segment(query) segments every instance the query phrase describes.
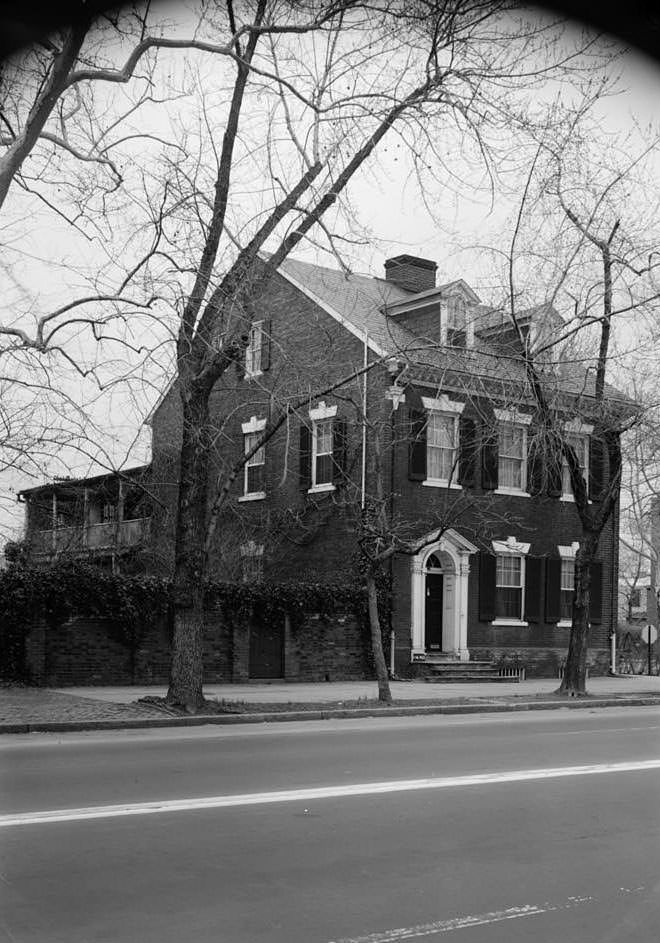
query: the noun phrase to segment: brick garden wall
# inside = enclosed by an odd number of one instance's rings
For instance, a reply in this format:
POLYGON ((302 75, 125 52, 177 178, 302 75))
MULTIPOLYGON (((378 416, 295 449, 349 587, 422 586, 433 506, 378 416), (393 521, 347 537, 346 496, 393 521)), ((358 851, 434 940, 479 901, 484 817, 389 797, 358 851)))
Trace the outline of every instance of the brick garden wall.
MULTIPOLYGON (((32 625, 25 644, 30 679, 35 683, 52 686, 168 684, 170 652, 170 634, 165 620, 148 631, 132 658, 130 650, 113 636, 112 627, 107 620, 75 618, 54 629, 41 622, 32 625)), ((284 679, 290 681, 358 680, 372 677, 368 633, 351 614, 326 620, 310 612, 299 625, 292 626, 287 622, 284 638, 284 679)), ((250 627, 246 625, 233 626, 217 611, 207 612, 204 639, 204 683, 243 683, 250 679, 249 648, 250 627)))

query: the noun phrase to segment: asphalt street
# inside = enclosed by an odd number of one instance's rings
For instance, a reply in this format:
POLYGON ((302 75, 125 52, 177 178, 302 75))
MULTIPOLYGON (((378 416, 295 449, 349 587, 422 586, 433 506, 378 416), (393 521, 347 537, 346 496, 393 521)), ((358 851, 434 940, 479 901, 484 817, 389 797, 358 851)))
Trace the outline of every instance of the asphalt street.
POLYGON ((0 939, 16 943, 195 940, 201 943, 393 943, 400 940, 459 940, 463 943, 569 940, 577 943, 655 940, 660 920, 660 713, 657 708, 614 708, 607 711, 350 720, 250 727, 1 737, 0 849, 2 854, 0 939))

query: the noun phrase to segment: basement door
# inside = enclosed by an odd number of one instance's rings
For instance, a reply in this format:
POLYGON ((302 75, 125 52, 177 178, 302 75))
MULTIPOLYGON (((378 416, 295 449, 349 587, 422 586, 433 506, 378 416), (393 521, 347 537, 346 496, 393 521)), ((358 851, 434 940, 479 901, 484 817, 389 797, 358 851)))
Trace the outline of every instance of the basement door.
POLYGON ((274 620, 266 625, 253 624, 250 629, 249 662, 249 679, 278 679, 284 677, 284 627, 283 620, 274 620))
POLYGON ((442 573, 427 572, 425 580, 426 591, 425 608, 425 647, 427 651, 442 651, 443 604, 444 598, 444 578, 442 573))

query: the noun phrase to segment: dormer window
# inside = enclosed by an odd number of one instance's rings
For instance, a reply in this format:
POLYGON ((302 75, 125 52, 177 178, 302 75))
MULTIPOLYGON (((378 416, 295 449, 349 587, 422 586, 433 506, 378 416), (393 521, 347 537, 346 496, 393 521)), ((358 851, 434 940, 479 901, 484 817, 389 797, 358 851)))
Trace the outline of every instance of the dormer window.
POLYGON ((467 318, 466 316, 467 308, 465 300, 462 296, 456 295, 448 298, 447 313, 447 343, 451 346, 465 347, 467 342, 467 318))

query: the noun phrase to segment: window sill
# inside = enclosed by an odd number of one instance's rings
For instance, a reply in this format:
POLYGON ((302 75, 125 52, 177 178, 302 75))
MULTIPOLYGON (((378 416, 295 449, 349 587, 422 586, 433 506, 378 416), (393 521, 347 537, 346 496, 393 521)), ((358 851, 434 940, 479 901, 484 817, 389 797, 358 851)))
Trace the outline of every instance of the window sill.
POLYGON ((461 485, 441 479, 425 479, 421 484, 426 487, 445 488, 456 490, 463 490, 461 485))
POLYGON ((239 502, 248 502, 253 501, 262 500, 266 498, 266 492, 255 492, 240 496, 238 499, 239 502))
POLYGON ((264 371, 260 370, 259 371, 251 372, 249 373, 245 371, 243 379, 248 380, 262 376, 264 371))
POLYGON ((334 491, 336 490, 336 486, 331 483, 327 483, 323 484, 315 485, 308 489, 307 493, 310 494, 320 493, 334 491))
POLYGON ((520 627, 528 627, 529 623, 527 621, 519 620, 511 618, 499 618, 492 621, 490 625, 497 626, 520 627))
POLYGON ((572 626, 572 621, 568 620, 560 620, 560 621, 556 623, 557 628, 571 628, 572 626))
MULTIPOLYGON (((573 494, 568 495, 563 493, 559 499, 563 503, 575 503, 575 498, 573 494)), ((593 503, 591 499, 588 499, 588 504, 590 505, 593 503)))
POLYGON ((515 496, 525 498, 530 498, 531 496, 528 492, 518 489, 498 488, 492 493, 499 495, 515 496))

